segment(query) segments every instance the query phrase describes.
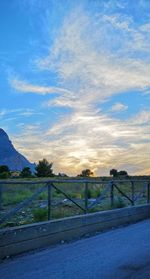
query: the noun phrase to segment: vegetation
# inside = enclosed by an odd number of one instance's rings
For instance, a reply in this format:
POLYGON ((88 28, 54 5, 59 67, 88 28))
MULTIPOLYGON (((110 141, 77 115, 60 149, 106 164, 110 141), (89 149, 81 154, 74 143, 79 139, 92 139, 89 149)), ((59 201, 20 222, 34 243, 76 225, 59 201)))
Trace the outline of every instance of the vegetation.
POLYGON ((29 167, 25 167, 25 169, 24 167, 20 174, 20 177, 24 178, 28 178, 32 177, 32 173, 29 167))
POLYGON ((53 172, 52 167, 53 163, 49 163, 46 159, 44 159, 40 161, 39 162, 35 169, 36 169, 36 173, 35 173, 37 177, 51 177, 53 176, 53 172))
MULTIPOLYGON (((64 192, 78 204, 84 208, 85 204, 85 185, 82 181, 82 177, 78 177, 78 181, 74 183, 68 182, 68 178, 63 179, 63 183, 61 182, 62 178, 56 177, 61 183, 58 182, 54 184, 57 188, 57 190, 53 188, 51 192, 52 196, 51 213, 51 218, 61 218, 74 215, 83 214, 83 211, 70 201, 62 192, 64 192)), ((44 178, 29 178, 29 181, 34 181, 34 184, 19 184, 18 181, 24 182, 27 179, 21 178, 16 180, 17 184, 2 185, 2 209, 0 212, 0 218, 21 202, 31 197, 42 185, 44 186, 43 182, 44 178), (35 184, 36 180, 42 182, 39 184, 35 184)), ((43 221, 47 220, 48 204, 48 193, 47 189, 39 194, 35 200, 26 207, 22 209, 10 219, 8 219, 7 226, 13 226, 25 224, 35 222, 43 221)), ((89 181, 88 186, 88 205, 92 204, 94 199, 100 197, 107 184, 111 177, 101 177, 101 183, 95 181, 100 179, 98 178, 94 178, 94 183, 92 183, 92 177, 89 181)), ((94 212, 102 210, 108 210, 112 209, 111 207, 110 190, 105 194, 105 198, 101 202, 90 209, 89 212, 94 212)), ((121 195, 115 187, 114 189, 114 201, 113 208, 119 208, 132 205, 131 202, 121 195)), ((117 185, 121 191, 125 193, 128 197, 132 198, 132 186, 130 181, 125 181, 119 177, 118 179, 117 185)), ((142 179, 146 178, 138 178, 138 182, 135 183, 135 195, 140 193, 138 192, 142 190, 143 184, 142 179)), ((145 189, 142 194, 141 199, 135 204, 140 204, 146 202, 147 196, 147 189, 145 189)), ((149 177, 146 179, 150 179, 149 177)))
MULTIPOLYGON (((101 183, 99 182, 99 178, 94 177, 94 184, 92 181, 93 172, 89 169, 84 169, 78 177, 75 183, 68 182, 68 177, 65 173, 60 173, 56 176, 58 181, 55 185, 57 189, 52 188, 51 195, 52 199, 51 206, 51 219, 61 218, 74 215, 83 214, 85 203, 85 183, 82 182, 83 178, 90 178, 87 191, 88 205, 90 205, 96 198, 101 197, 101 194, 110 180, 110 177, 100 177, 101 183), (77 207, 69 198, 72 198, 81 208, 77 207), (67 194, 66 197, 63 192, 67 194)), ((53 163, 49 163, 45 158, 36 165, 36 176, 34 176, 34 182, 39 181, 40 179, 40 184, 21 184, 17 183, 16 185, 0 185, 1 200, 3 204, 0 204, 1 209, 0 213, 0 217, 16 206, 21 202, 29 198, 42 186, 44 186, 43 181, 46 176, 50 181, 54 176, 52 167, 53 163)), ((46 189, 38 195, 36 199, 26 207, 21 210, 12 217, 7 223, 1 226, 14 226, 37 222, 46 221, 48 217, 48 190, 46 189)), ((102 210, 109 210, 113 208, 121 208, 132 204, 127 198, 122 196, 116 188, 114 188, 114 202, 111 203, 110 190, 105 194, 104 200, 102 199, 100 204, 96 204, 87 212, 94 212, 102 210)), ((130 180, 125 179, 123 178, 129 174, 124 170, 119 171, 116 169, 110 169, 110 175, 114 177, 119 188, 124 193, 129 197, 132 198, 132 186, 130 180)), ((32 173, 29 167, 25 167, 20 173, 17 182, 20 181, 22 182, 26 180, 32 181, 33 177, 32 173)), ((11 173, 7 165, 2 165, 0 168, 0 179, 5 179, 10 178, 11 173)), ((143 185, 142 179, 150 179, 150 177, 136 177, 139 181, 135 186, 135 195, 140 192, 143 185)), ((137 203, 140 204, 146 200, 147 196, 147 189, 145 189, 142 194, 142 199, 137 203)), ((130 177, 133 181, 135 177, 130 177)))
POLYGON ((94 173, 89 169, 84 169, 86 170, 82 170, 81 174, 78 176, 85 177, 89 177, 94 175, 94 173))
MULTIPOLYGON (((87 193, 87 195, 88 199, 95 198, 95 199, 100 196, 101 192, 101 191, 100 187, 93 187, 95 188, 92 187, 90 188, 88 188, 87 193)), ((83 190, 82 193, 81 197, 84 198, 85 197, 85 193, 83 190)))
POLYGON ((9 167, 5 165, 1 165, 0 168, 0 173, 6 172, 10 172, 9 167))
POLYGON ((8 179, 10 177, 10 173, 6 172, 2 172, 1 174, 0 172, 0 179, 8 179))
POLYGON ((118 175, 128 176, 128 175, 127 171, 123 170, 122 170, 118 172, 118 175))
POLYGON ((110 171, 110 175, 113 175, 111 176, 116 177, 118 172, 117 171, 116 169, 111 169, 110 171))
POLYGON ((38 209, 34 209, 32 212, 34 221, 37 222, 41 222, 47 220, 48 216, 48 212, 47 208, 36 208, 38 209))
POLYGON ((9 167, 5 165, 1 165, 0 168, 0 179, 6 179, 10 177, 10 172, 9 167))
POLYGON ((32 191, 29 189, 25 189, 27 188, 23 189, 22 189, 19 191, 8 190, 8 191, 3 193, 3 201, 4 199, 3 205, 5 206, 12 205, 16 205, 16 204, 21 202, 28 198, 32 195, 32 191))
POLYGON ((110 171, 110 175, 114 176, 112 177, 124 176, 128 176, 128 175, 127 171, 124 170, 118 171, 115 169, 111 169, 110 171))

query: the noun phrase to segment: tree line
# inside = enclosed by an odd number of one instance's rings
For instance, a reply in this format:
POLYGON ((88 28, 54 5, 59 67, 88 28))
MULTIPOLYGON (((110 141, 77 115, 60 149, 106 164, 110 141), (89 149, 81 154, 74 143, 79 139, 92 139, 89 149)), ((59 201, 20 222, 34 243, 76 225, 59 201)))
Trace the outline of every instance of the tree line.
MULTIPOLYGON (((19 177, 23 178, 38 177, 50 177, 54 176, 52 167, 53 165, 53 163, 49 163, 46 159, 42 159, 44 160, 39 161, 35 168, 35 172, 33 173, 29 167, 24 167, 20 173, 19 172, 19 177)), ((16 172, 14 170, 12 173, 7 165, 1 165, 0 168, 0 179, 6 179, 11 177, 13 175, 11 174, 16 172)))
POLYGON ((123 170, 119 171, 116 169, 111 169, 110 171, 110 175, 114 177, 123 176, 128 176, 128 175, 127 171, 123 170))
MULTIPOLYGON (((55 175, 53 171, 53 162, 49 163, 46 159, 43 159, 39 161, 35 168, 35 172, 33 173, 29 167, 24 167, 21 172, 20 171, 18 177, 23 178, 42 177, 51 177, 55 176, 55 175)), ((0 168, 0 179, 6 179, 12 177, 12 173, 9 168, 9 167, 5 165, 1 165, 0 168)), ((82 170, 81 174, 77 175, 79 177, 90 177, 94 176, 94 172, 89 169, 85 169, 83 170, 82 170)), ((127 176, 128 175, 126 171, 122 170, 123 171, 118 171, 115 169, 111 169, 110 171, 110 175, 111 175, 114 177, 121 175, 127 176)), ((59 173, 58 176, 62 176, 64 177, 68 175, 64 174, 59 173)))

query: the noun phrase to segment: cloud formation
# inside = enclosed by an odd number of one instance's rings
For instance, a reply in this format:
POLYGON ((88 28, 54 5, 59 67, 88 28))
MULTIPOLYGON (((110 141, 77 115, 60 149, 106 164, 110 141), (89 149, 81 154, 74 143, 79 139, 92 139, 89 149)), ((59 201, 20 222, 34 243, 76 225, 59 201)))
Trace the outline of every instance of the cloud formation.
MULTIPOLYGON (((59 78, 59 83, 57 87, 33 85, 30 83, 15 79, 11 83, 12 87, 21 92, 33 93, 43 95, 47 94, 58 93, 59 95, 47 102, 47 107, 51 108, 60 107, 60 108, 69 107, 71 110, 69 114, 59 118, 53 126, 46 129, 42 135, 42 147, 40 144, 38 130, 34 131, 27 129, 25 139, 26 143, 21 143, 21 138, 15 143, 19 146, 23 146, 23 150, 32 160, 44 156, 53 161, 57 171, 61 170, 68 173, 75 174, 79 173, 81 169, 89 167, 98 174, 108 174, 108 170, 113 167, 118 168, 128 168, 131 173, 145 173, 150 170, 149 163, 150 163, 148 153, 144 151, 150 149, 150 115, 146 108, 131 116, 126 115, 126 120, 115 118, 113 112, 119 112, 128 110, 129 106, 119 102, 115 102, 113 106, 104 112, 102 112, 102 105, 115 96, 131 92, 134 105, 134 97, 139 91, 141 95, 145 92, 149 92, 150 84, 150 58, 149 54, 150 36, 150 27, 149 23, 140 23, 136 25, 132 16, 127 14, 116 13, 108 14, 104 12, 91 14, 83 9, 77 7, 66 17, 50 48, 49 52, 47 56, 36 59, 36 65, 40 71, 55 72, 59 78)), ((123 11, 127 5, 125 0, 122 6, 119 1, 115 1, 123 11)), ((106 3, 110 5, 112 1, 106 3)))
POLYGON ((120 103, 116 103, 112 106, 111 111, 112 112, 117 112, 124 111, 128 109, 128 106, 124 104, 120 103))
POLYGON ((66 94, 66 93, 70 94, 70 91, 62 88, 56 87, 43 86, 37 85, 32 84, 25 81, 13 78, 10 81, 11 87, 20 92, 27 93, 32 93, 41 95, 52 94, 56 93, 59 94, 63 93, 66 94))

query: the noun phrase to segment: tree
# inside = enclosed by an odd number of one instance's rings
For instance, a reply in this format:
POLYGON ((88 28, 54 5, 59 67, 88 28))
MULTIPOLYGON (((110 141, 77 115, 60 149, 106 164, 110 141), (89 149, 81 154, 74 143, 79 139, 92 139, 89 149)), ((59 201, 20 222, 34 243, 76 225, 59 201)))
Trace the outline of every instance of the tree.
POLYGON ((113 175, 113 177, 117 177, 118 175, 127 176, 128 176, 128 175, 127 171, 124 170, 118 171, 115 169, 111 169, 110 171, 110 175, 113 175))
POLYGON ((87 177, 93 176, 94 173, 89 169, 84 169, 86 170, 82 170, 82 172, 80 176, 87 177))
POLYGON ((8 166, 6 165, 1 165, 0 168, 0 173, 7 172, 9 173, 10 171, 8 166))
POLYGON ((113 177, 116 177, 118 173, 119 172, 115 169, 111 169, 110 171, 110 175, 113 175, 113 177))
POLYGON ((123 170, 122 170, 118 172, 118 176, 119 175, 127 176, 128 175, 127 171, 123 170))
POLYGON ((58 173, 58 176, 61 177, 68 177, 68 175, 64 173, 58 173))
POLYGON ((10 177, 10 171, 8 166, 6 165, 1 165, 0 168, 0 179, 6 179, 10 177))
POLYGON ((10 173, 8 172, 3 172, 1 173, 0 174, 0 179, 8 179, 10 177, 10 173))
POLYGON ((20 175, 20 177, 24 178, 28 178, 32 176, 32 173, 29 167, 24 167, 21 172, 20 175))
POLYGON ((46 159, 44 159, 40 161, 39 162, 35 169, 36 169, 36 176, 41 177, 49 177, 53 176, 53 172, 52 167, 53 163, 49 163, 46 159))

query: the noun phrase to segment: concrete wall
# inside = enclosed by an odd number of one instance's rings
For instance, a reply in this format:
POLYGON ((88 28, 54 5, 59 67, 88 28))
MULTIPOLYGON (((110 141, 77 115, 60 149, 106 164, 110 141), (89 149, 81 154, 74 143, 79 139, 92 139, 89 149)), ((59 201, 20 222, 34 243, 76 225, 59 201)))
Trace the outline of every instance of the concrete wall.
POLYGON ((127 224, 139 221, 150 217, 150 205, 144 205, 140 206, 137 206, 113 210, 71 217, 57 220, 38 223, 17 227, 5 229, 0 230, 0 260, 8 256, 14 255, 29 251, 35 249, 45 247, 52 244, 60 243, 61 240, 67 241, 72 240, 90 233, 101 231, 127 224))

